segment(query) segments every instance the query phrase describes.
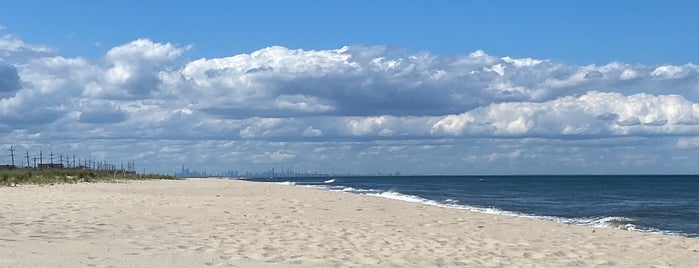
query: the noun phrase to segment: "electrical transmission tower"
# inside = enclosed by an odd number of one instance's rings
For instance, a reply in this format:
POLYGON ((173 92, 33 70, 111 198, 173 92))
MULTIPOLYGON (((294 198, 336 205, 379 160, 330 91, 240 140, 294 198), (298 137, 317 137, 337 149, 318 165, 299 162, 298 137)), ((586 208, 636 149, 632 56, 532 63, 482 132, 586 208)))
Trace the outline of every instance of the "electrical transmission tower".
POLYGON ((15 149, 11 146, 9 150, 11 153, 11 166, 13 166, 13 168, 15 164, 14 161, 15 149))

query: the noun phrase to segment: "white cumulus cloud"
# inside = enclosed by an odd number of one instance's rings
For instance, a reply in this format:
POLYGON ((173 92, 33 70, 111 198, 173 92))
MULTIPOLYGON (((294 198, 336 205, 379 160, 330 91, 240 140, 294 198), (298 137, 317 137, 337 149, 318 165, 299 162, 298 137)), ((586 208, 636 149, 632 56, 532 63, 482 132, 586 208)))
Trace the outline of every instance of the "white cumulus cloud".
MULTIPOLYGON (((583 141, 594 148, 601 139, 619 139, 639 143, 648 139, 663 140, 662 144, 687 149, 695 148, 699 134, 699 67, 692 63, 680 65, 650 65, 613 62, 603 65, 572 65, 549 59, 517 58, 494 56, 480 50, 467 55, 441 56, 425 52, 415 53, 387 46, 350 46, 326 50, 295 49, 275 46, 237 55, 189 60, 183 56, 191 47, 140 39, 111 48, 102 58, 64 57, 48 46, 28 44, 13 35, 0 36, 0 138, 6 143, 47 144, 60 139, 75 148, 91 139, 113 141, 112 146, 128 151, 120 141, 140 141, 139 145, 152 151, 139 156, 145 158, 169 154, 178 161, 194 160, 183 151, 201 149, 203 158, 227 157, 227 163, 258 165, 299 161, 319 162, 317 166, 359 155, 369 160, 344 161, 350 167, 373 166, 377 168, 402 161, 418 168, 421 163, 414 159, 388 160, 399 155, 426 155, 434 168, 450 161, 444 154, 487 166, 499 161, 562 161, 580 167, 606 162, 593 157, 612 153, 587 148, 589 155, 580 153, 586 144, 572 146, 575 141, 583 141), (548 158, 546 152, 535 150, 543 144, 500 147, 503 141, 523 140, 540 139, 548 142, 566 140, 561 146, 577 147, 548 158), (159 148, 146 142, 168 145, 159 148)), ((616 158, 629 163, 646 163, 644 159, 621 158, 621 153, 639 153, 621 150, 616 158)), ((103 151, 111 150, 89 143, 103 151)))

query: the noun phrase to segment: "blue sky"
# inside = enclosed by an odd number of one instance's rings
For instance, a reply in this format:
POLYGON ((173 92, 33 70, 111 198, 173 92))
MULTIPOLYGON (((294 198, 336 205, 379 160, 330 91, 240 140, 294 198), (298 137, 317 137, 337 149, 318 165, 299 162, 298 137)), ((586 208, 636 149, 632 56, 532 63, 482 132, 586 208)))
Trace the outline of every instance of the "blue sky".
POLYGON ((94 159, 135 160, 152 171, 173 172, 182 165, 214 171, 233 169, 256 171, 283 166, 301 170, 350 173, 392 172, 440 174, 657 173, 697 173, 696 156, 699 139, 699 32, 696 1, 535 1, 207 1, 203 3, 177 1, 0 1, 0 145, 32 150, 74 151, 94 159))
POLYGON ((391 45, 415 51, 426 50, 438 55, 463 55, 482 48, 489 54, 552 59, 577 64, 602 64, 613 61, 678 64, 697 61, 697 53, 690 53, 699 39, 698 19, 695 13, 699 8, 697 1, 538 1, 534 3, 523 1, 354 1, 345 3, 333 1, 209 1, 200 4, 186 1, 3 1, 0 13, 4 26, 27 41, 55 46, 66 56, 99 57, 110 48, 140 38, 148 38, 155 41, 194 45, 193 57, 219 57, 251 52, 264 47, 276 45, 292 48, 315 49, 332 49, 347 45, 391 45))

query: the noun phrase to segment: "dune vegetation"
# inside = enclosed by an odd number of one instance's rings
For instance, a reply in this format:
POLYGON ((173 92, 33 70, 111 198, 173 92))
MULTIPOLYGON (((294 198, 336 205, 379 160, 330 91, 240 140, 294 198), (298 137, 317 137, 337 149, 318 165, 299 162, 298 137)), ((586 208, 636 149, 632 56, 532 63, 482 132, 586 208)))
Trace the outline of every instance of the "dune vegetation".
POLYGON ((64 183, 95 182, 120 182, 132 180, 143 180, 176 179, 174 176, 157 174, 138 174, 131 172, 120 172, 93 170, 74 169, 0 169, 0 186, 13 186, 27 184, 35 184, 40 185, 64 183))

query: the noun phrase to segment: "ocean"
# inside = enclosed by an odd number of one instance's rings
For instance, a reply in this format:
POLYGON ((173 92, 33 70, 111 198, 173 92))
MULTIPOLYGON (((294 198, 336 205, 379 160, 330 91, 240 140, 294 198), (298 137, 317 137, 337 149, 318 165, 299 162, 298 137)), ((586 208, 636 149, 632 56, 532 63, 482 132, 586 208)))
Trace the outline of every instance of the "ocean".
POLYGON ((465 209, 488 213, 537 218, 565 223, 694 237, 699 237, 699 176, 663 175, 635 175, 603 176, 394 176, 320 177, 250 178, 246 180, 297 185, 358 194, 371 195, 456 209, 465 209))

